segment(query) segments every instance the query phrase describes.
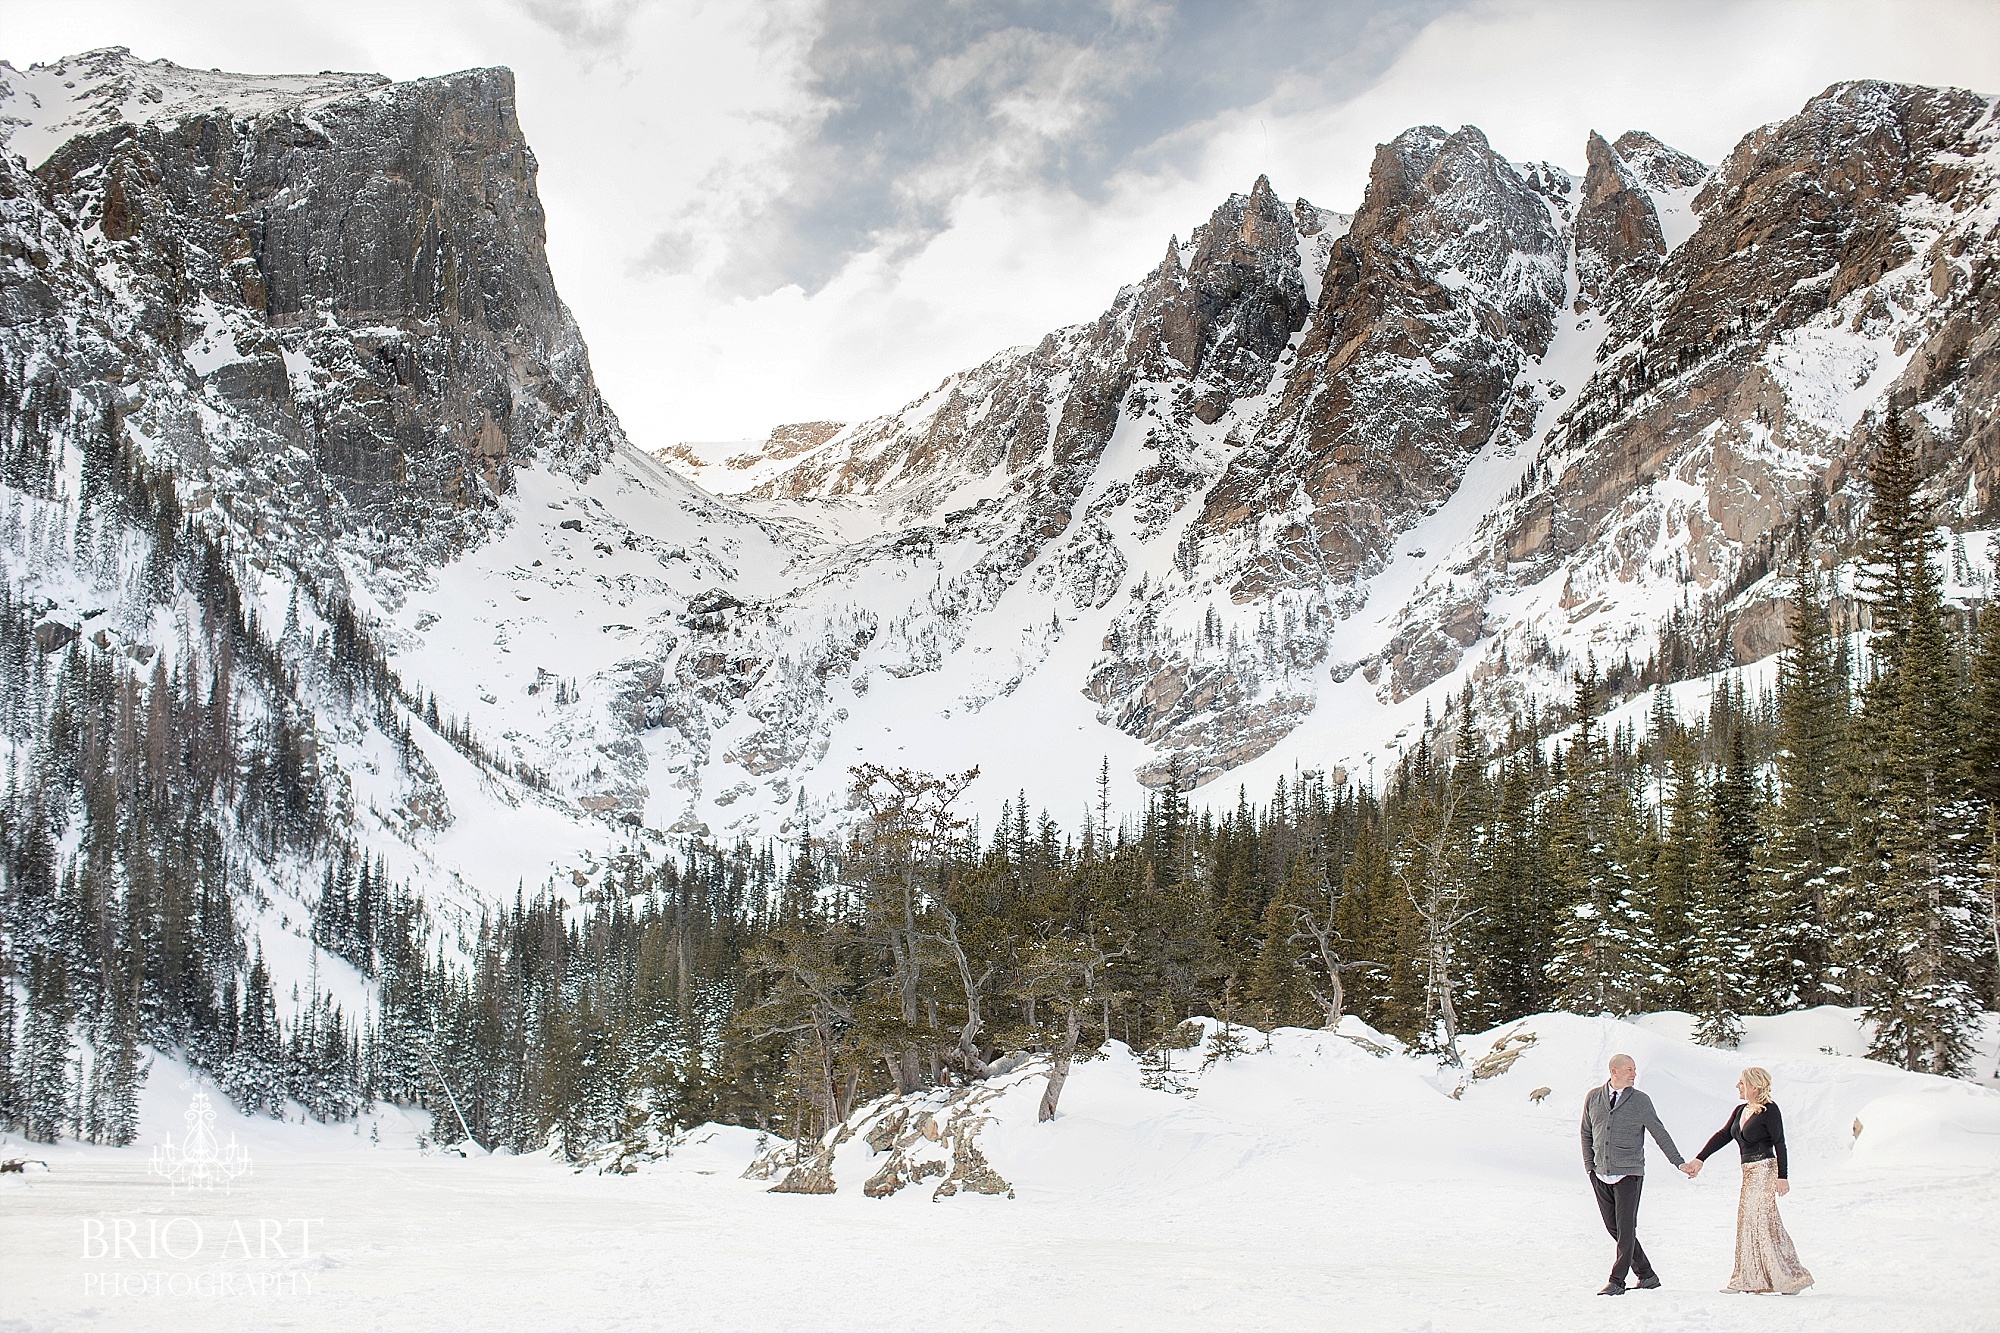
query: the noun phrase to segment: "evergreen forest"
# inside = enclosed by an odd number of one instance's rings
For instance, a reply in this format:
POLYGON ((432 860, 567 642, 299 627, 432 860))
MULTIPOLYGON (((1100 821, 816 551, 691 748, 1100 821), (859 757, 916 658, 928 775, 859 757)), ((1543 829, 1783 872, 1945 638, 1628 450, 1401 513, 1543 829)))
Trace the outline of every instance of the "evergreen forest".
POLYGON ((1665 683, 1688 672, 1577 669, 1568 707, 1514 716, 1498 740, 1471 687, 1378 777, 1303 771, 1268 793, 1196 807, 1174 772, 1136 814, 1097 804, 1059 819, 1024 791, 986 828, 960 809, 971 775, 857 767, 851 823, 783 845, 671 840, 640 830, 588 889, 545 883, 471 921, 443 914, 347 838, 316 749, 316 708, 369 719, 416 765, 410 730, 426 725, 484 763, 478 739, 405 690, 346 601, 311 583, 283 625, 262 623, 241 597, 244 559, 194 521, 108 413, 85 437, 80 499, 57 506, 56 464, 35 421, 2 422, 8 546, 96 571, 174 625, 181 650, 147 657, 52 635, 39 609, 0 585, 0 732, 11 758, 0 816, 0 1121, 35 1138, 130 1143, 149 1050, 172 1052, 211 1074, 240 1106, 338 1120, 385 1101, 428 1107, 440 1136, 526 1152, 554 1142, 579 1162, 618 1142, 719 1120, 809 1139, 879 1094, 980 1078, 1007 1052, 1047 1052, 1062 1069, 1115 1039, 1143 1052, 1171 1044, 1193 1014, 1253 1026, 1338 1024, 1345 1013, 1456 1063, 1462 1035, 1540 1011, 1694 1013, 1702 1041, 1732 1046, 1747 1016, 1822 1004, 1857 1006, 1874 1025, 1876 1058, 1939 1074, 1968 1073, 1976 1025, 2000 1000, 2000 615, 1946 604, 1914 455, 1890 417, 1875 456, 1863 632, 1852 632, 1805 531, 1789 540, 1790 637, 1772 687, 1751 693, 1735 672, 1714 675, 1701 707, 1676 707, 1665 683), (314 886, 310 933, 319 957, 373 979, 373 1004, 345 1012, 316 979, 282 988, 238 921, 282 879, 314 886))

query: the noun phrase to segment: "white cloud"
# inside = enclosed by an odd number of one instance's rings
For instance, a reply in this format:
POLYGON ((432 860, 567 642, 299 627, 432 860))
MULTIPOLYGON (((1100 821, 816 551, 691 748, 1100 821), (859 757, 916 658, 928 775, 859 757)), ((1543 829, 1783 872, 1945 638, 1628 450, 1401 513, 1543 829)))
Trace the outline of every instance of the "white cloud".
MULTIPOLYGON (((809 70, 818 4, 553 0, 283 6, 242 0, 75 0, 61 7, 8 0, 0 9, 6 57, 18 65, 113 43, 186 64, 258 71, 371 68, 401 78, 494 63, 516 70, 522 122, 537 152, 557 283, 582 323, 606 394, 639 443, 756 437, 780 421, 860 415, 899 406, 953 369, 1097 312, 1223 199, 1266 171, 1282 194, 1349 211, 1359 203, 1374 146, 1414 123, 1479 124, 1508 156, 1580 165, 1586 132, 1644 128, 1712 163, 1755 125, 1787 115, 1830 82, 1874 76, 2000 90, 2000 9, 1986 0, 1891 4, 1846 0, 1688 0, 1672 5, 1545 0, 1490 0, 1433 22, 1360 92, 1313 69, 1274 75, 1260 104, 1162 127, 1149 143, 1130 116, 1115 129, 1124 154, 1084 177, 1047 170, 972 170, 950 155, 915 162, 904 185, 941 210, 939 231, 887 233, 808 296, 797 285, 749 298, 714 280, 732 255, 781 269, 799 240, 760 205, 792 186, 801 148, 829 114, 809 70)), ((987 145, 1018 167, 1060 131, 1098 116, 1066 80, 1090 61, 1071 50, 1041 99, 1008 93, 995 103, 1008 131, 987 145)), ((928 73, 928 88, 960 89, 980 72, 957 63, 928 73)))

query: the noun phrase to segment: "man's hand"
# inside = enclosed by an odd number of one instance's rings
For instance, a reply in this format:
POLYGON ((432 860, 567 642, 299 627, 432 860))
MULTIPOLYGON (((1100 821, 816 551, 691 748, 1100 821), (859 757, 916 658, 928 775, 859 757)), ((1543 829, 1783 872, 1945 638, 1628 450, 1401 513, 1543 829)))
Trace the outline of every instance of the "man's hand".
POLYGON ((1776 1184, 1776 1193, 1781 1197, 1789 1193, 1790 1185, 1789 1180, 1780 1178, 1776 1184))
POLYGON ((1700 1172, 1703 1164, 1699 1159, 1687 1161, 1681 1164, 1678 1169, 1690 1179, 1696 1178, 1700 1172))

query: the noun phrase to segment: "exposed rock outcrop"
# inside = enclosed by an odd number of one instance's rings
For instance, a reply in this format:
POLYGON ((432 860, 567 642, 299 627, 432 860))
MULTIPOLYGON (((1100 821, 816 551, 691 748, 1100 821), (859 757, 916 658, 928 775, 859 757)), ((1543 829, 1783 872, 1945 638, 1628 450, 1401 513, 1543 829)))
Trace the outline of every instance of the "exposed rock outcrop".
POLYGON ((1467 459, 1491 438, 1522 362, 1546 348, 1564 292, 1564 252, 1558 212, 1471 126, 1451 134, 1424 126, 1377 150, 1364 203, 1331 258, 1310 328, 1270 421, 1204 498, 1199 532, 1243 551, 1230 590, 1235 601, 1253 601, 1279 589, 1346 583, 1377 566, 1395 533, 1452 491, 1467 459))
MULTIPOLYGON (((0 162, 0 404, 73 442, 123 430, 175 473, 186 508, 257 569, 363 581, 395 633, 394 670, 453 678, 466 643, 495 650, 457 713, 566 806, 682 832, 789 835, 836 812, 844 765, 900 751, 909 699, 926 728, 1032 725, 1066 709, 1062 740, 1094 754, 1089 718, 1140 743, 1127 762, 1141 782, 1204 782, 1291 742, 1335 749, 1312 765, 1384 760, 1441 689, 1491 691, 1494 726, 1591 660, 1644 663, 1668 614, 1705 615, 1716 659, 1768 653, 1784 631, 1770 566, 1805 543, 1824 567, 1853 546, 1865 514, 1864 457, 1891 396, 1921 449, 1933 512, 1964 527, 1993 520, 2000 463, 2000 135, 1987 98, 1951 90, 1845 83, 1746 138, 1716 172, 1638 130, 1584 144, 1584 175, 1504 160, 1477 129, 1415 128, 1379 148, 1355 215, 1280 200, 1266 179, 1228 200, 1098 317, 958 373, 896 414, 780 427, 754 455, 673 454, 713 487, 739 475, 750 498, 721 501, 626 448, 548 275, 534 175, 504 70, 396 84, 361 74, 255 79, 143 64, 115 50, 24 73, 0 65, 0 129, 36 163, 0 162), (494 503, 528 465, 553 469, 547 506, 494 503), (437 564, 482 565, 470 609, 438 596, 437 564), (1423 696, 1405 718, 1351 720, 1423 696), (510 520, 527 542, 478 544, 510 520)), ((412 829, 442 821, 399 793, 383 806, 412 829)), ((87 608, 38 603, 51 641, 87 608)))
POLYGON ((1620 277, 1642 281, 1666 253, 1666 246, 1652 198, 1609 143, 1594 131, 1589 136, 1586 149, 1587 169, 1575 226, 1579 303, 1603 303, 1609 283, 1620 277))
MULTIPOLYGON (((117 51, 93 52, 52 70, 4 71, 10 115, 42 74, 83 78, 64 138, 35 172, 50 209, 117 279, 119 339, 144 338, 169 358, 125 374, 131 410, 177 396, 219 404, 240 428, 204 431, 197 415, 161 401, 153 425, 189 471, 213 473, 226 488, 233 470, 268 477, 270 458, 300 449, 344 503, 285 505, 282 488, 260 497, 293 526, 329 537, 364 527, 433 559, 473 533, 515 466, 533 462, 586 475, 623 436, 592 382, 586 349, 548 271, 534 157, 520 133, 511 72, 488 69, 395 85, 372 75, 281 80, 192 72, 117 51)), ((48 136, 59 107, 13 137, 48 136)))
MULTIPOLYGON (((1277 201, 1264 182, 1226 205, 1093 325, 1068 329, 960 375, 897 415, 847 428, 764 485, 769 496, 884 496, 933 552, 976 550, 971 572, 943 583, 921 653, 890 674, 947 669, 975 618, 1024 578, 1077 609, 1111 613, 1082 687, 1102 721, 1148 743, 1142 778, 1201 781, 1267 752, 1313 711, 1322 680, 1363 675, 1386 703, 1408 698, 1463 670, 1483 680, 1507 673, 1501 645, 1545 657, 1550 633, 1586 632, 1602 657, 1647 653, 1664 605, 1727 601, 1767 562, 1782 531, 1821 524, 1835 546, 1854 538, 1864 414, 1889 388, 1926 409, 1910 418, 1939 484, 1977 512, 1992 507, 1996 335, 1987 274, 1996 245, 1969 201, 1993 197, 1986 98, 1948 91, 1863 83, 1835 87, 1793 119, 1752 133, 1717 172, 1641 130, 1587 140, 1581 181, 1549 166, 1508 164, 1476 129, 1414 128, 1378 150, 1364 202, 1351 218, 1277 201), (1484 514, 1452 529, 1450 557, 1399 589, 1375 643, 1331 665, 1328 642, 1366 605, 1391 562, 1431 558, 1397 543, 1456 497, 1484 514), (1511 490, 1465 499, 1460 487, 1476 457, 1511 490), (1573 340, 1560 376, 1542 362, 1560 335, 1573 340)), ((1739 656, 1769 650, 1775 622, 1746 601, 1726 637, 1739 656)))
POLYGON ((1611 146, 1620 162, 1648 191, 1661 192, 1692 188, 1702 183, 1711 170, 1698 160, 1665 144, 1652 134, 1637 130, 1627 130, 1611 146))
POLYGON ((1966 402, 1958 383, 1991 372, 1991 338, 1975 335, 1994 235, 1966 205, 1995 194, 1994 135, 1987 99, 1956 91, 1857 82, 1834 86, 1791 119, 1746 136, 1698 197, 1702 225, 1666 264, 1652 287, 1611 311, 1604 369, 1580 394, 1555 445, 1573 457, 1561 478, 1517 520, 1509 549, 1549 557, 1605 549, 1614 524, 1658 478, 1695 482, 1713 498, 1695 518, 1700 534, 1688 555, 1704 585, 1732 576, 1764 539, 1810 505, 1831 502, 1833 521, 1852 523, 1859 512, 1839 495, 1862 462, 1864 413, 1893 391, 1901 403, 1939 402, 1916 421, 1939 492, 1990 495, 1991 411, 1966 402), (1911 350, 1934 347, 1937 361, 1921 363, 1911 350), (1546 535, 1520 541, 1528 526, 1546 535))

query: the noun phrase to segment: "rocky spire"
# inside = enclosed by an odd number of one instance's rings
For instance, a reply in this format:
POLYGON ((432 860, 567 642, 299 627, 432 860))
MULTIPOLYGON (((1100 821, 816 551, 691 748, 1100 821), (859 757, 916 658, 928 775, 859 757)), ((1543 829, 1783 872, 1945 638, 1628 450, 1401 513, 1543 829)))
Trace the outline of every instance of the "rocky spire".
POLYGON ((1251 447, 1237 456, 1206 498, 1199 531, 1242 544, 1264 515, 1306 499, 1311 511, 1243 563, 1231 594, 1239 603, 1314 581, 1345 582, 1376 566, 1398 528, 1451 493, 1468 458, 1491 436, 1521 360, 1546 348, 1563 294, 1561 239, 1546 203, 1474 126, 1453 132, 1422 125, 1377 148, 1364 203, 1331 251, 1317 309, 1281 396, 1251 447))
POLYGON ((1667 252, 1655 205, 1646 189, 1629 171, 1618 152, 1599 134, 1592 130, 1587 141, 1583 198, 1575 226, 1579 288, 1578 303, 1601 304, 1608 289, 1629 265, 1648 273, 1667 252))
POLYGON ((1700 161, 1667 145, 1651 134, 1637 130, 1627 130, 1610 147, 1632 175, 1647 189, 1655 192, 1690 188, 1699 184, 1711 170, 1700 161))
POLYGON ((1185 290, 1167 301, 1159 313, 1161 348, 1203 382, 1204 392, 1192 409, 1200 420, 1214 421, 1233 398, 1260 390, 1285 345, 1305 321, 1308 308, 1297 252, 1297 232, 1290 206, 1279 200, 1266 177, 1260 175, 1248 195, 1231 195, 1193 235, 1185 290))

